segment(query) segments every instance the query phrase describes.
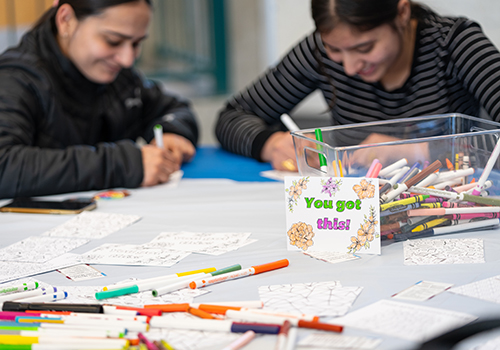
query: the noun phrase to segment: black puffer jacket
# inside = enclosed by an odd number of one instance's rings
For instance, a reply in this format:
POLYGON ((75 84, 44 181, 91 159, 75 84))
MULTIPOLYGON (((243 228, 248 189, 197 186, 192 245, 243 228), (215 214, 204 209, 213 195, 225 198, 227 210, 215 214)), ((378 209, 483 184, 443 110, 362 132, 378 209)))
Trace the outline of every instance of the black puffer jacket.
POLYGON ((152 127, 158 123, 163 125, 164 131, 179 134, 196 144, 198 136, 197 123, 188 102, 166 94, 155 84, 145 80, 134 69, 124 69, 113 83, 106 85, 95 84, 84 77, 71 62, 60 52, 50 20, 24 36, 19 46, 0 55, 0 198, 42 195, 116 187, 138 187, 143 179, 142 155, 135 141, 141 135, 148 143, 153 137, 152 127))

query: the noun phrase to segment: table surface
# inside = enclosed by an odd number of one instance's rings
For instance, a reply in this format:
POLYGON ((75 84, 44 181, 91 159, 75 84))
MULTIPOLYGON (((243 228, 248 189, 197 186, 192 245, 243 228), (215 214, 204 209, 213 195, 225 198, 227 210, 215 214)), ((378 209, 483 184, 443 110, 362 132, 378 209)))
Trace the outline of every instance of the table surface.
MULTIPOLYGON (((220 150, 207 149, 200 153, 207 157, 198 163, 198 158, 186 168, 185 176, 175 189, 166 185, 131 190, 131 196, 121 200, 99 201, 97 212, 141 215, 142 219, 136 223, 102 239, 96 240, 71 252, 82 253, 106 243, 144 244, 163 232, 187 231, 196 232, 252 232, 250 237, 258 241, 234 251, 218 256, 192 254, 170 268, 156 267, 95 265, 108 276, 97 280, 73 282, 55 271, 35 276, 41 281, 55 285, 93 285, 97 283, 106 285, 132 277, 143 278, 196 269, 205 266, 222 267, 237 264, 247 267, 286 258, 291 262, 287 268, 211 286, 211 292, 196 298, 194 302, 205 302, 255 300, 259 298, 258 287, 265 285, 329 281, 339 281, 344 286, 361 286, 363 290, 353 305, 351 312, 382 299, 390 300, 391 296, 421 280, 452 283, 457 286, 498 275, 500 270, 500 247, 499 230, 454 234, 453 238, 483 238, 486 264, 437 265, 427 266, 404 266, 403 261, 403 242, 392 243, 383 245, 381 255, 362 255, 361 259, 336 264, 332 264, 311 258, 299 252, 286 250, 285 195, 283 183, 275 181, 237 181, 221 178, 196 179, 193 173, 200 165, 207 166, 213 164, 238 173, 238 177, 245 173, 249 178, 257 176, 265 164, 227 154, 220 157, 220 150), (231 163, 223 164, 222 157, 231 163), (241 165, 233 165, 232 159, 241 165), (212 160, 208 155, 212 151, 212 160)), ((0 249, 29 236, 38 235, 68 220, 69 216, 54 215, 0 213, 0 249)), ((425 302, 414 304, 468 313, 484 319, 500 315, 500 305, 445 292, 425 302)), ((343 334, 370 336, 384 339, 378 349, 414 349, 418 344, 397 338, 386 336, 346 327, 343 334)), ((244 349, 273 349, 275 341, 275 336, 260 336, 244 349)), ((51 197, 58 198, 94 195, 95 191, 51 197)), ((308 335, 309 330, 300 329, 299 338, 308 335)), ((215 169, 212 174, 219 174, 220 169, 215 169)), ((219 177, 228 177, 221 172, 219 177)))

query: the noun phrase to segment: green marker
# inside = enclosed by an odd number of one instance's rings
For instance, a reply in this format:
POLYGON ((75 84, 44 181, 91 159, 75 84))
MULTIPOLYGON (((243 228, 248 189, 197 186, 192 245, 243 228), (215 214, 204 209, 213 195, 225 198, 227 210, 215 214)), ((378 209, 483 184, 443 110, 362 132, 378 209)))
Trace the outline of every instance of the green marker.
MULTIPOLYGON (((207 274, 202 272, 197 274, 190 275, 179 277, 169 277, 162 280, 147 281, 145 282, 138 281, 135 285, 129 286, 122 288, 98 292, 95 294, 95 298, 98 300, 114 297, 125 295, 138 293, 144 291, 158 288, 167 285, 171 285, 175 283, 179 283, 183 281, 192 281, 200 277, 206 276, 207 274)), ((213 274, 222 270, 217 270, 207 275, 213 276, 213 274)), ((235 268, 235 270, 242 268, 238 265, 234 265, 229 268, 234 268, 234 266, 239 266, 239 268, 235 268)))
MULTIPOLYGON (((327 162, 325 157, 323 154, 319 153, 319 157, 320 167, 321 171, 326 172, 327 172, 327 162)), ((322 132, 321 129, 317 128, 319 129, 315 129, 315 134, 317 142, 318 141, 323 142, 322 132)), ((319 146, 319 150, 322 151, 323 151, 323 147, 321 146, 319 146)))
POLYGON ((29 283, 24 283, 7 287, 0 289, 0 294, 5 294, 19 292, 37 289, 39 286, 38 282, 27 282, 29 283))
MULTIPOLYGON (((171 292, 189 287, 189 283, 196 280, 195 276, 191 276, 192 278, 179 281, 165 285, 159 288, 153 289, 152 293, 155 297, 171 292)), ((241 270, 241 265, 237 264, 224 268, 220 269, 210 273, 204 275, 203 277, 215 276, 234 271, 241 270)))

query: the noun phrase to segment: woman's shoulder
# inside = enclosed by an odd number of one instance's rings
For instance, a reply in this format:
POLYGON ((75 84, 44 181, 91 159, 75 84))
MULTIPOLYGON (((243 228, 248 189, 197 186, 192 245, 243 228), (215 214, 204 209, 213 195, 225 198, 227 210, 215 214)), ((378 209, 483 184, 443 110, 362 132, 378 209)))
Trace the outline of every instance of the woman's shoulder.
POLYGON ((448 47, 453 41, 460 40, 464 37, 462 33, 469 31, 481 31, 480 25, 476 22, 466 17, 443 16, 427 9, 420 20, 419 33, 420 38, 429 42, 433 41, 441 45, 448 47))

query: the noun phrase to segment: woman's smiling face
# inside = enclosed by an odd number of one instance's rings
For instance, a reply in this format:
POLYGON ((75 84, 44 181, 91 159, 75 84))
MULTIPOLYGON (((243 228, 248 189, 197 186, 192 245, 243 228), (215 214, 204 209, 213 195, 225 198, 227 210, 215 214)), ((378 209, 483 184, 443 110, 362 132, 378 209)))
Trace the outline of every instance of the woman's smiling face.
POLYGON ((151 17, 151 8, 145 1, 133 1, 107 8, 101 14, 95 15, 79 20, 73 16, 68 23, 70 23, 58 37, 62 51, 75 65, 85 77, 94 82, 103 84, 110 83, 115 80, 119 72, 124 68, 130 68, 139 54, 141 42, 146 38, 148 27, 151 17))
POLYGON ((333 30, 326 34, 321 34, 322 40, 329 58, 338 63, 342 64, 347 75, 352 76, 358 75, 363 81, 371 83, 380 81, 391 69, 394 63, 396 62, 402 51, 401 37, 394 27, 388 24, 384 24, 373 29, 361 32, 344 23, 339 23, 333 30))

